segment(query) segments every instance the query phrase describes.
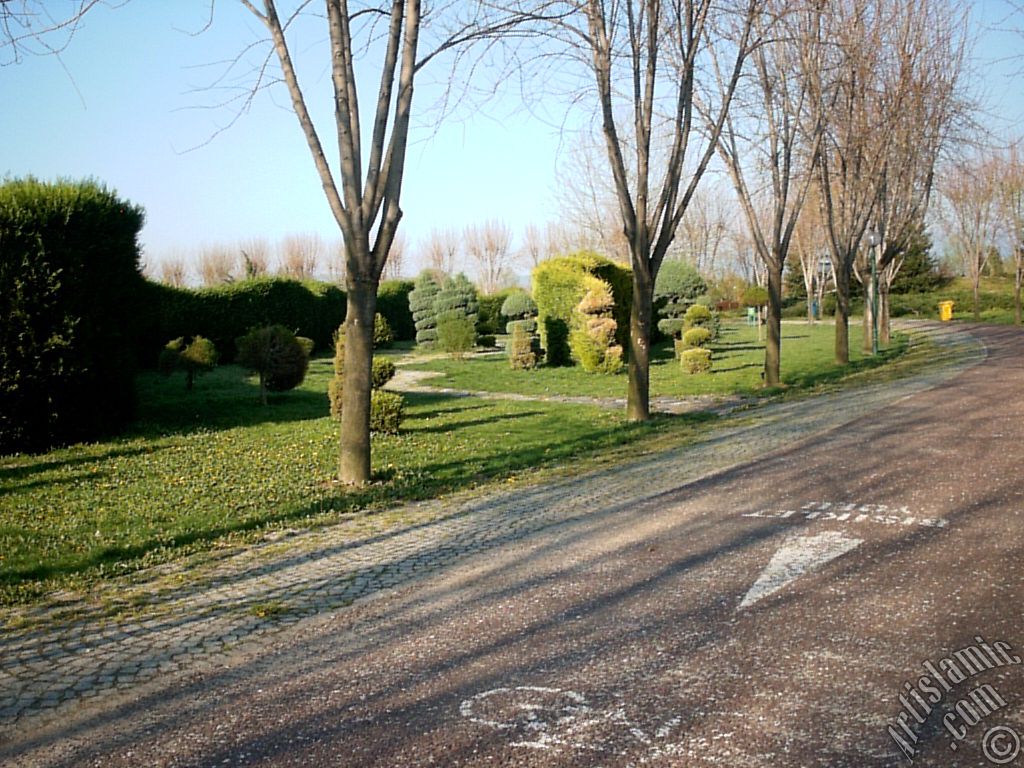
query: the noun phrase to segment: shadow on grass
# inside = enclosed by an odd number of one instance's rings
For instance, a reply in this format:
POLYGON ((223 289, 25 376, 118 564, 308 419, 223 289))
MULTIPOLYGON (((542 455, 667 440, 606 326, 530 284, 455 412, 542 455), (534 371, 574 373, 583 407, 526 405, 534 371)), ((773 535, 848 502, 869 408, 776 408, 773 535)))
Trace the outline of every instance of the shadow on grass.
POLYGON ((206 376, 199 377, 191 393, 185 390, 178 377, 168 379, 151 372, 139 376, 139 401, 138 416, 127 432, 127 437, 193 433, 200 430, 221 430, 270 423, 291 422, 323 418, 330 411, 327 390, 331 360, 318 359, 311 362, 306 381, 300 388, 286 392, 269 392, 266 406, 261 404, 258 381, 239 366, 222 366, 206 376))
MULTIPOLYGON (((371 484, 360 489, 331 484, 320 487, 317 498, 213 527, 170 530, 132 545, 99 547, 71 556, 30 565, 0 569, 0 592, 32 598, 53 587, 49 580, 114 570, 121 574, 196 551, 206 550, 228 536, 305 523, 313 525, 341 522, 340 514, 369 513, 405 502, 421 501, 477 486, 483 482, 502 480, 522 471, 548 468, 571 459, 597 455, 663 431, 669 426, 682 423, 696 425, 707 421, 707 414, 660 416, 644 423, 618 423, 591 426, 581 430, 551 431, 551 440, 539 440, 529 445, 519 445, 514 441, 482 441, 487 448, 475 454, 472 459, 441 459, 408 469, 390 468, 378 470, 371 484)), ((477 420, 448 427, 445 431, 457 440, 460 428, 481 422, 477 420)), ((414 399, 435 400, 437 396, 423 395, 414 399)), ((181 520, 181 528, 190 524, 188 520, 181 520)), ((408 435, 424 430, 407 430, 408 435)))
POLYGON ((0 467, 0 493, 9 490, 7 483, 29 477, 41 473, 86 464, 99 462, 114 458, 125 458, 153 452, 160 450, 151 446, 126 448, 122 447, 112 447, 108 450, 74 458, 64 458, 42 459, 36 454, 23 457, 3 457, 12 463, 0 467))

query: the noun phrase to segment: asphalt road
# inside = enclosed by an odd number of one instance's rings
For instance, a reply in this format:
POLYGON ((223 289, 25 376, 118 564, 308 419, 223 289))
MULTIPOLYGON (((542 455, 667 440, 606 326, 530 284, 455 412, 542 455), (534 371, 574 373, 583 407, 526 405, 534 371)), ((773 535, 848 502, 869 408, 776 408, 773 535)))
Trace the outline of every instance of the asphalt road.
POLYGON ((979 328, 989 357, 949 382, 758 460, 653 497, 631 498, 471 558, 400 590, 308 620, 206 668, 105 698, 29 733, 4 754, 11 765, 82 766, 899 766, 1024 765, 1024 615, 1022 508, 1024 501, 1024 335, 1015 329, 979 328))

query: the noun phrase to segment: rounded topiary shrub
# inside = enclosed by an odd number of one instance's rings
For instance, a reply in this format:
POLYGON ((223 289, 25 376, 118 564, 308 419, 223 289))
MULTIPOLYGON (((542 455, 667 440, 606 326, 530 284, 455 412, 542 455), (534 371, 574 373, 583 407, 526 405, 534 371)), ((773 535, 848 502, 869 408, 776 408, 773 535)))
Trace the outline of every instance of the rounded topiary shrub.
POLYGON ((381 389, 394 377, 396 370, 396 366, 391 360, 384 358, 373 358, 371 366, 371 387, 374 389, 381 389))
POLYGON ((213 342, 201 336, 196 336, 188 341, 183 337, 170 341, 161 352, 159 360, 159 371, 167 377, 176 371, 184 371, 186 389, 192 391, 195 378, 200 374, 213 370, 217 362, 218 354, 213 342))
POLYGON ((501 306, 501 315, 511 320, 518 320, 530 317, 535 317, 537 313, 537 306, 533 299, 526 291, 519 290, 509 294, 501 306))
POLYGON ((704 327, 692 327, 683 334, 682 340, 686 348, 693 348, 702 347, 711 340, 711 329, 704 327))
POLYGON ((304 379, 308 367, 309 359, 303 346, 298 340, 293 332, 283 326, 275 325, 255 329, 236 341, 238 364, 257 374, 259 378, 261 402, 267 403, 267 391, 286 391, 297 387, 304 379))
POLYGON ((662 319, 657 322, 657 328, 661 333, 670 338, 679 339, 685 325, 685 320, 680 317, 668 317, 662 319))
POLYGON ((399 394, 378 389, 374 389, 371 394, 370 411, 370 430, 375 433, 392 434, 398 434, 404 415, 404 398, 399 394))
POLYGON ((509 321, 506 325, 506 333, 510 335, 516 332, 517 329, 529 334, 536 334, 538 325, 536 318, 525 318, 527 319, 509 321))
POLYGON ((693 348, 682 351, 680 358, 681 366, 685 373, 694 374, 710 371, 712 367, 712 354, 711 350, 704 348, 693 348))

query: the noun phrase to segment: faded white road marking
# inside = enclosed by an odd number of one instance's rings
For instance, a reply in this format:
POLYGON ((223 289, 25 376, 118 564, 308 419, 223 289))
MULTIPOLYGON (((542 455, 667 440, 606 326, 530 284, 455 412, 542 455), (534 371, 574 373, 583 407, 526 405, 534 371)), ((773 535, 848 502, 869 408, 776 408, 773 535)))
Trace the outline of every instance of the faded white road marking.
POLYGON ((681 746, 667 741, 681 722, 681 717, 674 717, 664 722, 650 735, 630 720, 622 707, 606 710, 593 710, 583 695, 574 691, 540 686, 520 686, 489 689, 461 702, 460 714, 472 722, 508 732, 510 746, 559 752, 566 749, 601 753, 617 758, 627 758, 632 753, 640 751, 639 762, 618 762, 625 766, 641 765, 662 756, 676 754, 681 746))
POLYGON ((797 509, 763 510, 741 514, 745 518, 762 518, 794 522, 813 520, 838 522, 849 524, 857 524, 872 523, 886 525, 918 526, 940 528, 946 528, 948 521, 942 518, 922 517, 912 514, 906 506, 892 507, 882 504, 862 504, 841 502, 814 501, 808 503, 797 509))
POLYGON ((767 566, 744 597, 737 610, 748 607, 763 598, 774 593, 809 571, 821 566, 858 546, 863 540, 850 537, 836 531, 829 531, 811 536, 799 536, 782 545, 772 557, 767 566))

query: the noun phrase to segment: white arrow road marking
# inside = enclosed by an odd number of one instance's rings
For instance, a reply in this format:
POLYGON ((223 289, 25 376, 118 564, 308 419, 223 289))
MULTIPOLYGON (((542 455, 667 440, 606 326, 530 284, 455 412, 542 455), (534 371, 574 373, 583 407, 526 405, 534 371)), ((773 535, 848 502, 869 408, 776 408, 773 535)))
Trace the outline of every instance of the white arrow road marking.
POLYGON ((780 547, 773 556, 767 566, 744 597, 737 610, 750 606, 762 598, 774 593, 809 571, 821 566, 858 546, 864 540, 850 537, 836 531, 828 531, 816 535, 795 537, 780 547))

